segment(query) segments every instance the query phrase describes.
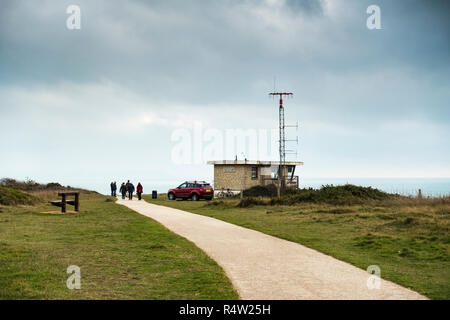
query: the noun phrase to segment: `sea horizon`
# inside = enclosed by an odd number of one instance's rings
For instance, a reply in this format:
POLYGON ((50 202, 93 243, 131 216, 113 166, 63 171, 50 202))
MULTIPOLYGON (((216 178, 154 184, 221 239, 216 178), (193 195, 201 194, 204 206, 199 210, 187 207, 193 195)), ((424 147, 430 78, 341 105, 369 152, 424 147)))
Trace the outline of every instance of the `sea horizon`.
POLYGON ((350 184, 367 187, 372 187, 389 193, 393 193, 410 196, 416 196, 420 188, 422 195, 426 196, 435 197, 446 196, 450 194, 450 178, 303 178, 305 179, 300 179, 299 188, 307 188, 311 187, 315 189, 319 188, 323 185, 341 185, 350 184))

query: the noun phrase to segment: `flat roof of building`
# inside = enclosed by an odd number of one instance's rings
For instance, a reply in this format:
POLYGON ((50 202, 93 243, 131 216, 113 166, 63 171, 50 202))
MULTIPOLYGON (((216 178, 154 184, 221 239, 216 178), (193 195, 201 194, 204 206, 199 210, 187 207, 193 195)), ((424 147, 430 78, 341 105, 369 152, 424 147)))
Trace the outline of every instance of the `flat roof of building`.
MULTIPOLYGON (((208 161, 207 164, 218 165, 254 165, 269 166, 276 165, 276 166, 280 165, 280 161, 268 161, 248 160, 220 160, 216 161, 208 161)), ((298 161, 287 161, 286 160, 285 165, 302 165, 305 163, 298 161)))

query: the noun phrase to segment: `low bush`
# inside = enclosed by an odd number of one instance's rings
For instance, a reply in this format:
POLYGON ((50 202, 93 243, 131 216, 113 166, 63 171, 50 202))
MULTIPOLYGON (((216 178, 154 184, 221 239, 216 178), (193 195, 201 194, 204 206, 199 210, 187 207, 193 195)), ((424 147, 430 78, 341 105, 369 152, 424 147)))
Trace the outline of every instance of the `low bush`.
POLYGON ((19 190, 17 190, 10 188, 4 187, 0 187, 0 205, 10 206, 19 205, 31 205, 35 204, 40 201, 39 200, 39 199, 29 194, 19 190))
POLYGON ((29 179, 25 181, 19 181, 14 179, 8 178, 4 178, 0 180, 0 186, 14 189, 24 191, 35 191, 63 189, 73 189, 69 187, 65 187, 60 184, 56 182, 52 182, 47 184, 43 184, 36 182, 33 180, 29 179))
POLYGON ((52 182, 50 184, 49 182, 46 186, 46 189, 59 189, 64 188, 60 183, 52 182))
POLYGON ((336 205, 344 205, 363 204, 369 202, 375 202, 398 197, 398 195, 390 194, 371 187, 364 187, 347 184, 340 186, 326 185, 321 187, 320 189, 313 189, 311 188, 287 190, 283 193, 281 199, 274 199, 270 202, 274 204, 285 204, 290 205, 303 202, 320 203, 326 203, 336 205))
POLYGON ((294 205, 300 203, 322 203, 334 205, 351 205, 373 203, 378 203, 382 201, 399 199, 401 196, 394 194, 390 194, 371 187, 364 187, 348 184, 340 186, 326 185, 318 189, 309 188, 299 189, 289 189, 284 192, 279 200, 276 196, 276 186, 261 187, 261 186, 253 187, 244 191, 245 198, 239 202, 238 207, 246 207, 254 205, 294 205), (267 201, 255 199, 255 197, 272 197, 267 201))
POLYGON ((241 199, 237 206, 242 208, 249 207, 256 205, 267 205, 265 204, 267 203, 262 200, 257 199, 253 197, 248 197, 241 199))
POLYGON ((60 190, 72 190, 79 189, 68 186, 64 186, 57 182, 51 182, 46 184, 42 184, 30 179, 23 181, 16 180, 11 178, 2 178, 0 181, 0 187, 6 187, 18 190, 25 191, 37 191, 60 190))
POLYGON ((244 190, 243 195, 246 197, 273 197, 277 195, 277 190, 276 186, 272 184, 273 185, 263 186, 255 186, 248 189, 244 190))

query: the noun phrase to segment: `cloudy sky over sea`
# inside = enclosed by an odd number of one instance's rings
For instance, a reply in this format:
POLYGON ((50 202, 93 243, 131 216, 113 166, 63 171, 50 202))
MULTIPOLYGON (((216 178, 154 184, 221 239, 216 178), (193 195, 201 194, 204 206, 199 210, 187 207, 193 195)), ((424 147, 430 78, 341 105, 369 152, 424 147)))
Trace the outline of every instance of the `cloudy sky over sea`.
MULTIPOLYGON (((294 92, 293 98, 285 101, 287 123, 299 122, 299 129, 287 131, 291 138, 299 137, 299 143, 288 147, 298 154, 289 156, 289 160, 304 161, 305 165, 296 172, 305 179, 378 177, 387 178, 450 178, 450 5, 448 1, 300 0, 125 1, 106 0, 50 1, 0 0, 0 132, 1 138, 0 177, 29 178, 44 182, 54 181, 103 191, 102 184, 129 179, 146 181, 150 188, 165 188, 188 179, 212 179, 212 169, 205 161, 250 157, 249 147, 229 149, 214 154, 208 153, 211 133, 226 145, 226 130, 250 129, 258 133, 258 144, 270 140, 270 134, 278 125, 278 104, 267 96, 273 89, 294 92), (81 29, 69 30, 66 25, 67 7, 75 3, 81 8, 81 29), (381 11, 381 29, 367 29, 367 6, 377 4, 381 11), (173 153, 180 148, 192 150, 180 163, 173 153)), ((257 153, 258 160, 276 160, 277 152, 257 153)))

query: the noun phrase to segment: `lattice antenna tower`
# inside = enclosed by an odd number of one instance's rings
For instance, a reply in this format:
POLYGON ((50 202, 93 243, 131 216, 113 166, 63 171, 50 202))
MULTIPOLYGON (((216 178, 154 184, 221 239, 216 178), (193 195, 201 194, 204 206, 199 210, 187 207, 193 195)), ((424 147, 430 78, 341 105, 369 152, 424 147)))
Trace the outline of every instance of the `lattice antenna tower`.
POLYGON ((286 150, 286 141, 296 141, 298 144, 298 137, 294 140, 290 140, 286 139, 285 128, 288 127, 296 127, 298 130, 298 123, 294 126, 289 125, 285 125, 285 116, 283 104, 283 97, 286 96, 286 97, 293 96, 293 93, 289 92, 273 92, 268 95, 272 96, 279 96, 280 100, 279 101, 279 158, 280 156, 278 175, 278 196, 280 196, 281 192, 285 187, 285 170, 286 154, 291 152, 293 150, 286 150))

